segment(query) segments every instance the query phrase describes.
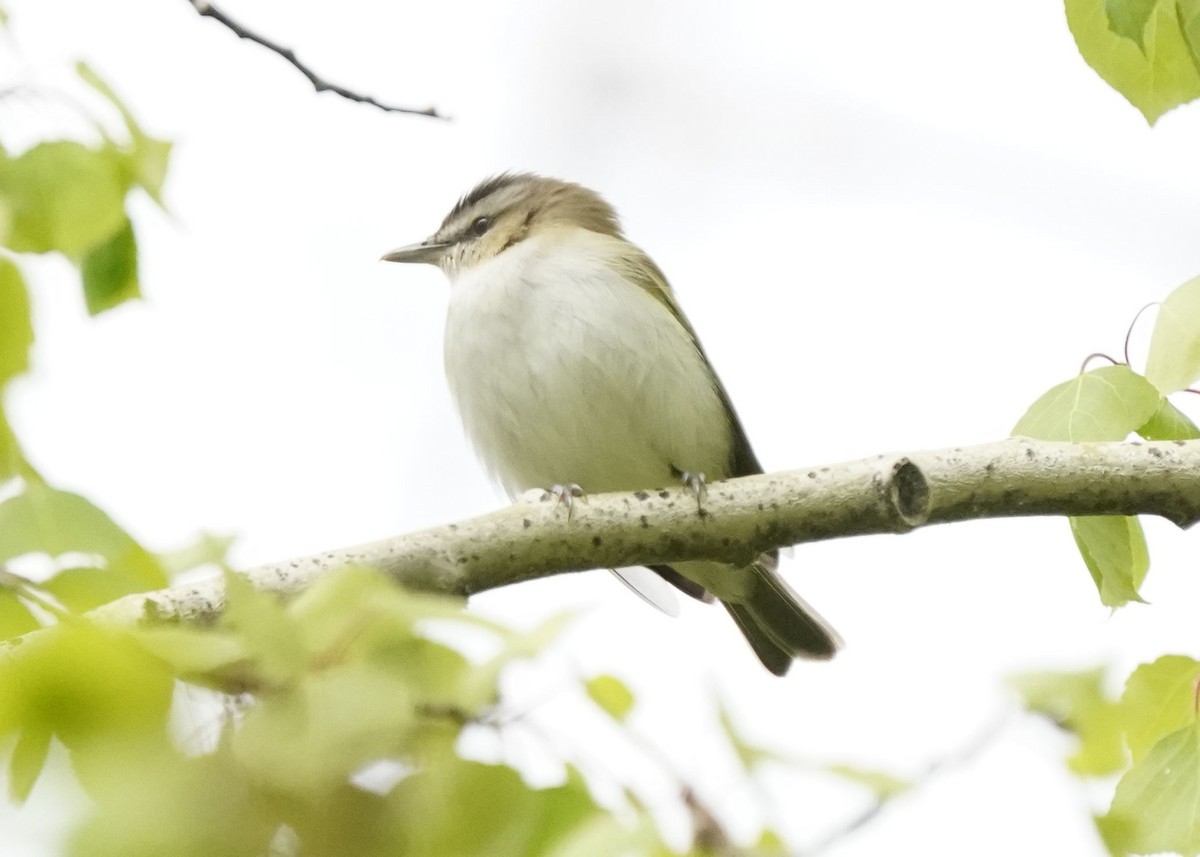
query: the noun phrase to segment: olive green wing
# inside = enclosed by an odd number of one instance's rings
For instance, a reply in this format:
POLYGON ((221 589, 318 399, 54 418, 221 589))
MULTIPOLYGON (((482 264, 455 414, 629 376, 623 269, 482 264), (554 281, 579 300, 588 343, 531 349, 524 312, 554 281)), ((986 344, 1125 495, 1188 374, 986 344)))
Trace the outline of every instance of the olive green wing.
POLYGON ((728 414, 733 440, 728 476, 734 477, 758 474, 763 472, 729 396, 707 357, 690 323, 675 299, 667 279, 659 267, 642 250, 637 250, 637 256, 620 256, 619 261, 623 268, 621 272, 627 279, 635 283, 666 307, 688 334, 708 369, 715 388, 728 414))

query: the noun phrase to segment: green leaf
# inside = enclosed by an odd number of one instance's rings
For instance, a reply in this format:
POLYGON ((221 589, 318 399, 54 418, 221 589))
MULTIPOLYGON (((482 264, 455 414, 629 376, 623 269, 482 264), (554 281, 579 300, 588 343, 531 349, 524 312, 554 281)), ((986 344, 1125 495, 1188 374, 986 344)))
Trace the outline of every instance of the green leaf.
POLYGON ((369 649, 385 648, 415 636, 415 623, 432 620, 447 620, 475 624, 464 612, 462 599, 412 592, 398 586, 376 569, 357 566, 346 566, 325 575, 301 592, 288 607, 289 615, 301 631, 304 648, 325 658, 331 649, 352 647, 361 644, 369 649))
POLYGON ((162 187, 166 177, 173 143, 147 136, 137 136, 135 140, 135 147, 132 154, 132 162, 134 169, 134 181, 145 190, 154 201, 162 208, 166 208, 162 195, 162 187))
POLYGON ((1106 0, 1105 6, 1110 28, 1113 33, 1133 41, 1141 48, 1143 47, 1143 36, 1147 21, 1157 5, 1158 0, 1106 0))
POLYGON ((4 410, 0 406, 0 483, 15 476, 22 476, 27 483, 42 482, 41 478, 34 469, 26 460, 18 442, 10 427, 4 410))
POLYGON ((0 255, 0 389, 11 378, 27 371, 29 351, 34 339, 28 294, 20 271, 14 262, 0 255))
MULTIPOLYGON (((442 644, 418 636, 395 638, 368 655, 370 659, 386 666, 393 675, 404 681, 419 704, 445 712, 453 711, 467 717, 476 716, 483 708, 495 703, 498 693, 495 686, 483 689, 483 693, 475 693, 470 680, 470 662, 460 653, 442 644)), ((381 635, 376 638, 376 642, 383 642, 381 635)))
POLYGON ((132 148, 128 159, 132 170, 131 181, 144 189, 159 206, 163 208, 162 186, 165 179, 172 144, 147 135, 133 117, 132 113, 109 85, 86 63, 78 62, 75 69, 82 80, 106 98, 120 113, 129 133, 132 148))
POLYGON ((765 829, 759 836, 755 844, 750 846, 750 850, 743 852, 744 857, 787 857, 793 853, 779 834, 769 829, 765 829))
POLYGON ((1120 703, 1126 741, 1135 763, 1141 760, 1152 747, 1165 736, 1189 724, 1195 719, 1196 685, 1200 675, 1200 662, 1188 657, 1173 655, 1166 655, 1149 664, 1140 665, 1128 679, 1120 703))
POLYGON ((1139 435, 1148 440, 1186 440, 1200 438, 1200 429, 1183 413, 1165 398, 1163 398, 1158 409, 1148 422, 1137 431, 1139 435))
POLYGON ((503 649, 494 659, 495 663, 504 664, 517 660, 535 657, 557 639, 575 619, 578 614, 574 611, 563 611, 553 615, 529 632, 509 631, 506 636, 503 649))
POLYGON ((0 158, 0 200, 7 209, 9 218, 7 231, 0 242, 14 251, 40 253, 57 251, 78 260, 118 230, 125 220, 124 201, 126 186, 123 158, 114 147, 90 148, 74 141, 53 141, 39 144, 16 158, 0 158))
POLYGON ((131 136, 143 134, 131 112, 115 92, 99 75, 92 67, 82 61, 77 61, 74 69, 82 81, 94 89, 113 105, 121 115, 131 136))
MULTIPOLYGON (((85 821, 72 832, 63 854, 67 857, 243 857, 260 857, 294 852, 272 848, 280 827, 280 814, 271 801, 239 768, 226 746, 219 746, 215 753, 194 757, 139 746, 115 752, 110 764, 98 772, 91 790, 94 804, 85 821)), ((323 815, 306 806, 296 807, 296 814, 323 815)), ((367 851, 345 851, 345 855, 358 857, 367 851)))
MULTIPOLYGON (((1109 29, 1108 0, 1066 0, 1067 21, 1082 57, 1106 82, 1126 98, 1152 124, 1166 111, 1200 96, 1200 76, 1177 16, 1175 2, 1159 2, 1145 23, 1141 46, 1109 29)), ((1128 18, 1127 27, 1136 27, 1136 14, 1128 18)))
POLYGON ((615 677, 610 675, 600 675, 586 681, 585 686, 586 691, 592 701, 614 719, 618 721, 624 721, 632 710, 634 703, 634 696, 625 684, 615 677))
POLYGON ((1104 691, 1104 668, 1080 672, 1035 672, 1011 677, 1008 682, 1022 697, 1028 710, 1047 717, 1060 726, 1074 733, 1080 741, 1079 749, 1068 761, 1069 767, 1081 776, 1101 776, 1116 772, 1124 766, 1126 760, 1119 706, 1104 691))
POLYGON ((777 833, 769 829, 763 829, 758 841, 753 845, 747 857, 788 857, 792 852, 777 833))
POLYGON ((1109 812, 1101 825, 1106 843, 1114 853, 1130 853, 1145 854, 1167 852, 1194 855, 1200 852, 1200 723, 1194 719, 1188 725, 1163 737, 1120 778, 1109 812))
POLYGON ((1095 442, 1124 440, 1128 435, 1145 425, 1157 411, 1161 397, 1153 385, 1123 364, 1100 368, 1080 375, 1051 389, 1034 403, 1013 429, 1013 434, 1051 441, 1095 442))
POLYGON ((100 628, 82 621, 73 621, 50 628, 21 644, 19 655, 0 660, 0 731, 49 730, 73 751, 89 752, 101 737, 155 736, 165 741, 173 682, 160 661, 147 653, 129 635, 100 628))
MULTIPOLYGON (((599 855, 661 855, 665 857, 674 857, 675 852, 667 850, 661 841, 653 821, 648 817, 643 817, 634 828, 622 823, 615 815, 595 811, 581 823, 569 817, 565 819, 561 835, 551 829, 541 834, 538 840, 531 844, 540 849, 529 853, 544 854, 548 857, 595 857, 599 855), (541 839, 549 840, 544 846, 541 839)), ((751 857, 741 851, 737 851, 738 857, 751 857)))
POLYGON ((836 764, 825 767, 826 771, 837 776, 865 787, 874 793, 878 799, 885 800, 898 796, 912 789, 914 784, 909 780, 897 777, 882 771, 861 768, 843 764, 836 764))
POLYGON ((84 293, 88 311, 93 316, 133 298, 140 297, 137 246, 131 222, 126 218, 124 224, 106 240, 90 250, 81 262, 81 269, 84 293))
POLYGON ((1129 853, 1126 846, 1132 831, 1131 825, 1121 819, 1106 814, 1092 816, 1098 834, 1108 853, 1114 857, 1125 857, 1129 853))
POLYGON ((22 803, 27 799, 43 769, 50 749, 52 736, 50 730, 33 727, 25 730, 19 735, 10 763, 9 797, 13 802, 22 803))
MULTIPOLYGON (((567 847, 571 836, 586 827, 600 812, 578 775, 571 775, 565 784, 553 788, 532 789, 510 768, 453 759, 446 764, 400 781, 389 798, 402 815, 411 838, 403 853, 463 857, 491 857, 495 855, 555 855, 557 847, 567 847)), ((572 857, 585 853, 577 846, 564 852, 572 857)), ((603 849, 589 853, 627 853, 619 847, 615 852, 603 849)))
POLYGON ((70 611, 77 613, 86 612, 132 592, 143 591, 147 588, 143 582, 117 569, 106 567, 80 567, 61 570, 41 586, 70 611))
MULTIPOLYGON (((1124 440, 1129 434, 1147 426, 1161 410, 1163 398, 1148 381, 1124 365, 1113 365, 1084 373, 1051 389, 1032 405, 1014 428, 1013 433, 1045 440, 1087 442, 1124 440)), ((1106 605, 1115 607, 1139 598, 1137 591, 1148 569, 1149 557, 1140 523, 1134 518, 1106 517, 1085 517, 1070 519, 1072 531, 1081 554, 1106 605)))
POLYGON ((1196 277, 1177 288, 1161 303, 1152 335, 1147 358, 1146 377, 1157 389, 1165 395, 1188 387, 1200 377, 1200 277, 1196 277))
POLYGON ((124 576, 126 593, 165 587, 166 577, 154 557, 119 527, 101 510, 79 495, 57 490, 38 482, 27 483, 23 492, 0 503, 0 562, 28 554, 44 554, 54 558, 68 553, 98 556, 111 573, 124 576))
POLYGON ((264 691, 292 685, 301 678, 307 665, 307 653, 302 643, 301 629, 276 596, 260 592, 242 575, 227 571, 224 575, 226 594, 226 608, 221 621, 222 627, 233 631, 245 646, 254 674, 245 676, 251 685, 246 689, 264 691))
POLYGON ((479 624, 463 611, 463 599, 417 593, 401 588, 377 570, 358 567, 348 567, 336 570, 307 588, 287 609, 300 631, 305 649, 315 664, 336 664, 362 663, 379 667, 405 684, 414 704, 468 718, 495 701, 497 693, 494 680, 480 682, 468 662, 458 651, 420 635, 429 620, 435 619, 473 627, 479 624))
POLYGON ((208 565, 224 568, 228 568, 228 553, 237 536, 215 534, 207 532, 201 532, 192 543, 171 551, 158 553, 158 561, 172 578, 184 572, 208 565))
POLYGON ((0 484, 20 474, 24 466, 24 457, 20 449, 19 445, 8 424, 6 414, 0 405, 0 484))
POLYGON ((1200 0, 1176 0, 1177 19, 1180 28, 1184 35, 1185 40, 1192 57, 1193 63, 1200 72, 1200 0))
POLYGON ((299 593, 287 610, 303 631, 305 644, 310 651, 323 651, 334 645, 345 636, 347 623, 363 627, 374 617, 386 617, 407 636, 413 635, 412 626, 416 621, 440 619, 469 621, 463 611, 464 599, 410 592, 397 586, 376 569, 358 566, 345 566, 325 575, 299 593))
POLYGON ((183 627, 162 626, 137 628, 130 633, 146 650, 170 665, 174 674, 184 680, 236 694, 245 688, 244 675, 252 670, 248 664, 250 657, 244 644, 234 633, 211 629, 199 630, 183 627))
POLYGON ((15 637, 38 628, 40 624, 32 613, 11 589, 0 588, 0 640, 15 637))
POLYGON ((402 757, 415 716, 412 696, 405 682, 383 669, 363 664, 347 664, 307 674, 292 687, 260 695, 257 705, 247 713, 240 729, 232 737, 232 749, 254 779, 269 785, 271 790, 300 797, 326 794, 340 786, 356 770, 372 760, 402 757))
POLYGON ((1142 601, 1138 591, 1145 578, 1149 565, 1148 549, 1140 523, 1136 517, 1107 516, 1070 517, 1070 526, 1078 548, 1097 587, 1102 603, 1110 607, 1119 607, 1131 601, 1142 601))

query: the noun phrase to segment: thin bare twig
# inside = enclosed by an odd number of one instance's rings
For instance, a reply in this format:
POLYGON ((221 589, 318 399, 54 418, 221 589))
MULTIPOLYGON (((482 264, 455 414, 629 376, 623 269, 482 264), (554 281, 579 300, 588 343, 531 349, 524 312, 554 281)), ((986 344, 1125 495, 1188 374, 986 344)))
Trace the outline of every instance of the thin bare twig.
POLYGON ((972 762, 994 743, 1008 722, 1010 711, 1006 708, 966 743, 946 756, 932 762, 909 783, 909 788, 893 796, 880 797, 863 811, 823 837, 821 841, 798 853, 797 857, 817 857, 875 820, 896 797, 908 795, 925 786, 939 775, 956 768, 961 768, 972 762))
MULTIPOLYGON (((709 806, 699 795, 663 749, 654 741, 639 732, 626 722, 617 724, 622 738, 655 765, 678 788, 678 799, 691 820, 694 849, 712 857, 739 857, 742 853, 709 806)), ((577 749, 574 753, 564 751, 557 737, 544 729, 529 716, 531 710, 541 703, 524 706, 525 710, 511 714, 507 719, 492 722, 501 727, 516 724, 523 726, 528 734, 538 739, 556 756, 564 761, 573 757, 575 761, 586 761, 577 749)), ((616 776, 617 771, 607 770, 608 775, 616 776)), ((604 769, 605 763, 597 763, 604 769)))
POLYGON ((232 18, 207 0, 188 0, 201 16, 212 18, 226 27, 239 37, 258 44, 279 55, 304 75, 318 92, 330 91, 348 100, 370 105, 384 111, 424 116, 444 120, 449 118, 433 107, 415 108, 383 103, 371 96, 331 83, 320 76, 307 65, 299 60, 293 49, 283 46, 252 30, 232 18))

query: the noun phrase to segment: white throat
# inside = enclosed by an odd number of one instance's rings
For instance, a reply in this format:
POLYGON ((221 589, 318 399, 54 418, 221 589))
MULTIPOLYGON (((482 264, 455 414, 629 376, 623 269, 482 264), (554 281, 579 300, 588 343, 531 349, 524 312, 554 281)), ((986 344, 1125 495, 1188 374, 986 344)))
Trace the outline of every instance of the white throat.
POLYGON ((662 302, 618 274, 611 262, 631 247, 620 239, 580 229, 557 229, 519 242, 492 259, 453 275, 445 339, 445 368, 467 432, 488 469, 510 494, 550 485, 576 483, 589 493, 676 485, 679 471, 705 472, 711 481, 727 476, 731 445, 730 423, 710 369, 688 333, 662 302))

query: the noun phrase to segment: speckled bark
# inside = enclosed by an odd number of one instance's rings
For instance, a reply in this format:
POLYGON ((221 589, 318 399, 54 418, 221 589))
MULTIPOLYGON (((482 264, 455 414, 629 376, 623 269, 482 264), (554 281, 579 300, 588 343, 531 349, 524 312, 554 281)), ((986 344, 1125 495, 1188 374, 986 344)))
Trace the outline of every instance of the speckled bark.
MULTIPOLYGON (((569 521, 565 508, 552 500, 523 502, 481 517, 360 546, 258 567, 245 573, 257 588, 286 595, 300 590, 325 572, 348 563, 369 564, 416 589, 465 595, 542 576, 585 569, 697 559, 745 562, 765 550, 792 544, 873 533, 902 533, 923 525, 995 517, 1051 515, 1155 514, 1186 528, 1200 516, 1200 441, 1126 444, 1073 444, 1014 439, 996 443, 903 455, 883 455, 842 464, 760 475, 710 485, 702 514, 692 494, 676 488, 594 496, 576 502, 569 521)), ((220 580, 122 598, 93 612, 96 618, 123 624, 156 617, 206 623, 222 613, 224 598, 220 580)))

